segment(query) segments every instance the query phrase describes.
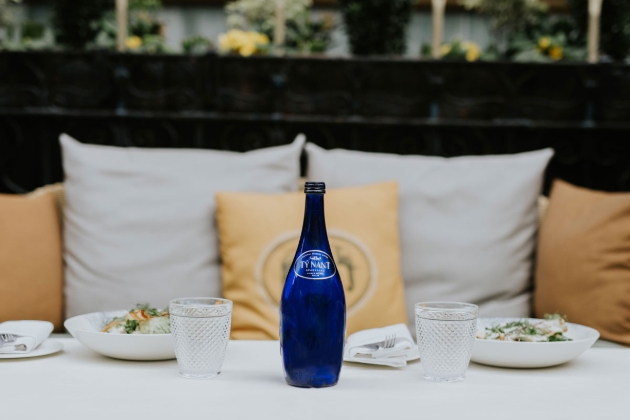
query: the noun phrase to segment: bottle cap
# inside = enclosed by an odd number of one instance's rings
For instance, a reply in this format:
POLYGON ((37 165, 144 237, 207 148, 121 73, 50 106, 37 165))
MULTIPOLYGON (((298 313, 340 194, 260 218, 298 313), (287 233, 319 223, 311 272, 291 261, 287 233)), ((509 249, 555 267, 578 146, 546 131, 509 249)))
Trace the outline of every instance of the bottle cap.
POLYGON ((326 190, 326 188, 325 183, 321 182, 306 182, 305 185, 304 192, 307 194, 325 194, 326 190))

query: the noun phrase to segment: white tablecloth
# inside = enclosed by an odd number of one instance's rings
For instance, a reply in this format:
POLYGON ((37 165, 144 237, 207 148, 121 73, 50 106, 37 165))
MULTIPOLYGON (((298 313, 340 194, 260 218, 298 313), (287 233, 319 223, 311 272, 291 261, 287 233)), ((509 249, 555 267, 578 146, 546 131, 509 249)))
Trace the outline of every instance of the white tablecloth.
POLYGON ((559 367, 535 370, 500 369, 471 364, 466 381, 453 384, 436 384, 421 379, 421 365, 416 362, 402 369, 344 363, 339 385, 323 389, 301 389, 288 386, 283 379, 278 342, 230 342, 222 375, 212 380, 190 380, 179 377, 176 361, 154 362, 132 362, 109 359, 91 352, 75 340, 63 338, 64 352, 34 359, 0 360, 0 418, 5 419, 209 419, 267 419, 280 420, 377 419, 381 420, 406 419, 510 419, 572 419, 630 419, 630 349, 594 348, 572 362, 559 367))

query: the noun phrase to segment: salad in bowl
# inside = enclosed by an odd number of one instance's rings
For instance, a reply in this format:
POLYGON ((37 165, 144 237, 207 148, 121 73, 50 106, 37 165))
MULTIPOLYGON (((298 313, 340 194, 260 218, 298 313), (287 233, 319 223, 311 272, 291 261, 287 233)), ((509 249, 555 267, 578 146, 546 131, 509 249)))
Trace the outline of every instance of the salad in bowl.
POLYGON ((168 310, 160 310, 152 308, 145 304, 139 304, 135 308, 130 310, 123 316, 113 318, 100 332, 115 334, 171 334, 170 319, 170 315, 168 310))
POLYGON ((553 315, 545 315, 545 319, 537 320, 528 319, 508 320, 494 325, 486 326, 485 329, 477 332, 476 338, 484 340, 510 341, 523 342, 550 342, 571 341, 573 340, 565 335, 568 331, 568 324, 565 318, 557 314, 553 315))
POLYGON ((130 310, 123 310, 92 313, 76 316, 65 321, 64 325, 71 334, 86 347, 105 356, 127 360, 166 360, 175 358, 175 355, 170 326, 170 315, 167 309, 161 310, 142 304, 130 310))
POLYGON ((476 338, 471 360, 477 363, 494 366, 516 368, 538 368, 554 366, 568 362, 576 358, 589 349, 599 337, 599 333, 595 329, 581 325, 567 322, 565 318, 558 315, 546 315, 544 319, 524 318, 478 318, 476 338))

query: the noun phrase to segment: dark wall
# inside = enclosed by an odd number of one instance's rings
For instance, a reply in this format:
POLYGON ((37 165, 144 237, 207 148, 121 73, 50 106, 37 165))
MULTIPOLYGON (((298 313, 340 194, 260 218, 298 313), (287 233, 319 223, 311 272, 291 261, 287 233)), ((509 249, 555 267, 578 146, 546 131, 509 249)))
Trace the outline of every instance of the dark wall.
POLYGON ((630 191, 630 67, 615 65, 486 63, 439 62, 412 60, 299 58, 190 56, 154 56, 95 53, 0 53, 0 192, 22 192, 63 179, 58 137, 64 131, 83 142, 119 146, 205 148, 243 151, 290 142, 300 131, 321 146, 390 153, 448 156, 511 153, 553 146, 557 153, 548 171, 546 187, 555 176, 585 187, 614 191, 630 191))

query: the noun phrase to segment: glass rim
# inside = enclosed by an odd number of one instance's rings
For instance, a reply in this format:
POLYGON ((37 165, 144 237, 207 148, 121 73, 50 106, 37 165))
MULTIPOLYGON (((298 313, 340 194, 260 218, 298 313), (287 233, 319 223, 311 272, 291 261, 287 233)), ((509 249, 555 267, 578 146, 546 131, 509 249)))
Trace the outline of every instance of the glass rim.
POLYGON ((233 306, 233 302, 229 299, 212 297, 187 297, 183 298, 177 298, 169 301, 169 310, 172 305, 175 306, 188 308, 201 307, 227 307, 231 308, 233 306))
POLYGON ((431 312, 429 311, 438 312, 456 312, 477 313, 479 308, 478 305, 463 302, 447 301, 428 301, 426 302, 419 302, 413 305, 416 311, 420 310, 423 312, 431 312))

